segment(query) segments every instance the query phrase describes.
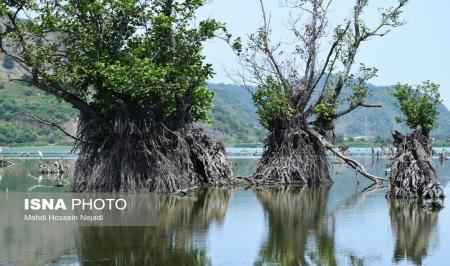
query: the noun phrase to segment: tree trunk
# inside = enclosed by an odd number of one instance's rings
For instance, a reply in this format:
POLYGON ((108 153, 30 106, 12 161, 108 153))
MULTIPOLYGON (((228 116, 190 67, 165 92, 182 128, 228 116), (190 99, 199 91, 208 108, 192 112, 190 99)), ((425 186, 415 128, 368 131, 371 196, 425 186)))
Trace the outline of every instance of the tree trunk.
POLYGON ((420 198, 436 200, 444 197, 443 189, 437 178, 437 173, 432 158, 432 147, 430 141, 422 133, 420 129, 416 129, 411 133, 407 135, 403 135, 397 131, 393 132, 394 146, 398 149, 391 163, 390 183, 389 190, 386 197, 409 198, 420 198))
POLYGON ((329 174, 325 148, 315 137, 308 134, 304 127, 304 123, 294 124, 281 129, 272 131, 265 141, 265 149, 262 157, 252 178, 255 182, 262 183, 288 184, 297 183, 307 184, 316 183, 328 183, 332 181, 329 174))
POLYGON ((75 173, 74 192, 175 192, 181 190, 200 186, 223 185, 231 182, 231 172, 223 144, 208 133, 208 129, 197 124, 188 124, 181 128, 174 130, 169 129, 164 123, 152 116, 150 112, 132 112, 120 110, 116 112, 113 129, 105 129, 99 125, 81 116, 78 133, 79 137, 86 141, 77 143, 80 153, 76 165, 75 173))

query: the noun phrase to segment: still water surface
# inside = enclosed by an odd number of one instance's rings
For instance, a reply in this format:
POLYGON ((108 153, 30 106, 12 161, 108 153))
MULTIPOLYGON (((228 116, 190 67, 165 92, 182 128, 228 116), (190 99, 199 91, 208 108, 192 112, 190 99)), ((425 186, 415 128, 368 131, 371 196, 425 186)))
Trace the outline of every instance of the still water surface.
MULTIPOLYGON (((159 225, 151 227, 114 227, 38 226, 19 225, 14 220, 0 225, 0 265, 317 265, 448 265, 450 258, 450 209, 446 208, 437 214, 420 209, 420 203, 415 201, 385 199, 386 188, 367 187, 368 183, 360 176, 358 186, 354 171, 340 164, 330 163, 334 181, 333 185, 317 187, 262 189, 245 188, 200 190, 187 197, 159 195, 157 203, 159 225)), ((14 192, 37 191, 48 193, 63 193, 70 190, 69 186, 57 188, 52 180, 36 180, 30 176, 38 177, 36 160, 16 160, 17 164, 5 169, 0 169, 0 197, 14 192)), ((249 175, 256 167, 257 159, 233 159, 235 176, 249 175)), ((360 159, 371 172, 382 175, 387 162, 384 158, 376 161, 366 157, 360 159)), ((446 194, 450 196, 450 165, 441 165, 436 161, 437 166, 446 194)), ((0 210, 2 216, 10 214, 16 210, 6 207, 0 210)), ((66 161, 73 168, 73 161, 66 161)))

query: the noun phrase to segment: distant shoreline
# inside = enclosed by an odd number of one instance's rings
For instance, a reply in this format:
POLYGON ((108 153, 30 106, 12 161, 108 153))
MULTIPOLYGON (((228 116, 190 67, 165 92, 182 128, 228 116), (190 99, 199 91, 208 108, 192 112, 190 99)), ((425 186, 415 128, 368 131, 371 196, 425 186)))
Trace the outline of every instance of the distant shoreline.
MULTIPOLYGON (((40 159, 39 152, 42 152, 45 160, 71 159, 75 159, 79 156, 77 152, 71 153, 73 146, 17 146, 15 147, 2 147, 2 151, 0 155, 11 159, 40 159)), ((263 147, 235 147, 227 146, 226 150, 228 157, 235 158, 243 157, 248 158, 261 156, 263 152, 263 147)), ((350 147, 350 154, 361 156, 371 156, 373 147, 375 152, 381 151, 380 145, 374 144, 374 146, 359 146, 355 145, 350 147)), ((444 149, 450 149, 449 146, 432 146, 438 154, 444 149)), ((389 149, 391 146, 384 145, 383 147, 389 149)))

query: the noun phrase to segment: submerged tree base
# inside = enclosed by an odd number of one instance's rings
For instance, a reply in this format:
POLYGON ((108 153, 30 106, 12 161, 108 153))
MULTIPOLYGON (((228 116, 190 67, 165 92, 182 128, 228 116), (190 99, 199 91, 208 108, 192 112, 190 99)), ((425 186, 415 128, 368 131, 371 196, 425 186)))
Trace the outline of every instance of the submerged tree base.
POLYGON ((432 158, 432 147, 430 142, 427 137, 423 135, 421 129, 417 129, 407 135, 403 135, 399 132, 395 131, 393 134, 394 141, 394 145, 397 149, 397 152, 391 163, 390 169, 391 169, 389 190, 386 197, 409 198, 422 198, 431 200, 439 204, 439 199, 444 198, 444 191, 437 178, 437 173, 432 158))
POLYGON ((74 190, 75 192, 175 192, 200 186, 213 186, 229 184, 232 180, 230 166, 226 158, 225 148, 221 142, 208 133, 208 128, 195 124, 189 124, 175 131, 168 128, 161 124, 145 118, 130 121, 126 116, 116 118, 113 134, 103 139, 94 133, 98 131, 92 123, 81 121, 78 134, 91 142, 77 143, 80 147, 80 155, 76 164, 74 190))
POLYGON ((0 168, 6 167, 15 164, 12 162, 7 160, 6 158, 0 157, 0 168))
POLYGON ((327 160, 325 150, 319 141, 301 129, 301 127, 292 126, 282 130, 272 132, 266 140, 266 148, 258 165, 255 173, 251 176, 251 180, 258 184, 295 184, 332 183, 329 173, 327 160))

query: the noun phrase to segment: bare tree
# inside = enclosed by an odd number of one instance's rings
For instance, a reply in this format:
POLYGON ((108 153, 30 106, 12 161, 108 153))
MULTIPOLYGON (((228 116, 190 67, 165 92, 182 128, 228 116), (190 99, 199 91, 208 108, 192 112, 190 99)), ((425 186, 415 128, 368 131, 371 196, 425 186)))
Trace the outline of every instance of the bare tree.
POLYGON ((238 76, 244 85, 257 84, 258 89, 252 92, 253 97, 261 123, 268 129, 269 134, 265 141, 265 151, 253 177, 254 182, 303 183, 331 182, 325 152, 329 150, 365 176, 378 183, 383 181, 382 178, 369 174, 360 163, 340 153, 334 146, 334 121, 360 107, 373 108, 382 106, 367 102, 369 93, 365 82, 377 75, 377 69, 360 64, 358 70, 354 71, 357 54, 362 44, 376 37, 381 37, 389 33, 394 28, 403 24, 399 17, 408 0, 401 0, 393 7, 380 9, 380 16, 378 24, 372 28, 364 23, 363 14, 369 5, 368 0, 356 0, 351 14, 339 25, 331 30, 327 17, 332 0, 282 0, 283 4, 290 9, 290 18, 288 28, 294 40, 289 43, 273 41, 270 16, 265 9, 262 0, 260 0, 263 20, 263 24, 254 34, 250 35, 247 46, 243 48, 239 56, 244 70, 238 76))

